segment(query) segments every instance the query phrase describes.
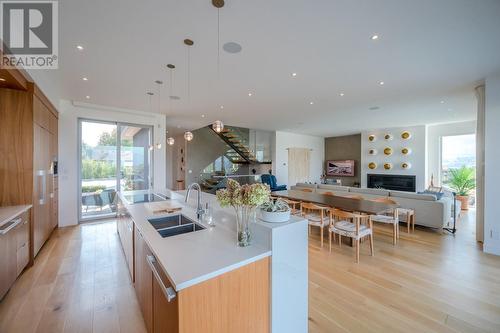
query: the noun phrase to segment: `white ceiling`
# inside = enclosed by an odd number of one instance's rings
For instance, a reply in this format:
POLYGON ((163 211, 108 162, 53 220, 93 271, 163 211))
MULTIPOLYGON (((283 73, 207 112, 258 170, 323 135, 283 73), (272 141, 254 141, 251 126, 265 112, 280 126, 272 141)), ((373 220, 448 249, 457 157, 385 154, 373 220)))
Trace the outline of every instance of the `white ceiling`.
POLYGON ((152 110, 158 112, 158 96, 154 81, 159 79, 165 82, 161 89, 161 113, 166 114, 171 131, 197 128, 220 118, 227 124, 270 130, 281 130, 324 136, 352 133, 371 128, 424 124, 474 119, 475 105, 473 87, 485 76, 500 69, 500 0, 472 0, 315 0, 226 0, 226 6, 220 10, 221 28, 221 45, 230 41, 242 44, 242 53, 232 54, 221 51, 221 78, 217 81, 217 11, 208 0, 133 0, 60 0, 60 62, 61 98, 114 107, 148 111, 150 107, 146 91, 154 91, 152 110), (187 98, 187 50, 183 43, 184 38, 192 38, 196 44, 191 48, 191 99, 187 98), (175 63, 173 94, 181 97, 180 101, 169 101, 170 81, 166 63, 175 63), (371 41, 372 34, 379 34, 379 40, 371 41), (75 45, 83 45, 85 49, 78 52, 75 45), (368 110, 376 105, 379 110, 368 110))

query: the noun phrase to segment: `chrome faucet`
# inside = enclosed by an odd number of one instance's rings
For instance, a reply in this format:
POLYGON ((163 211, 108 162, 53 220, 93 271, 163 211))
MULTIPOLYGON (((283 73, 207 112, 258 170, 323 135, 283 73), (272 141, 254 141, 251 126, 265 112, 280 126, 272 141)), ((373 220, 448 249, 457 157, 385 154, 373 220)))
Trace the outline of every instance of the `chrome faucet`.
POLYGON ((197 183, 192 183, 188 188, 185 199, 185 202, 188 202, 189 196, 192 189, 196 189, 198 191, 197 200, 197 208, 196 212, 197 214, 197 218, 200 220, 205 212, 205 210, 203 208, 201 200, 201 195, 202 191, 201 190, 201 186, 197 183))

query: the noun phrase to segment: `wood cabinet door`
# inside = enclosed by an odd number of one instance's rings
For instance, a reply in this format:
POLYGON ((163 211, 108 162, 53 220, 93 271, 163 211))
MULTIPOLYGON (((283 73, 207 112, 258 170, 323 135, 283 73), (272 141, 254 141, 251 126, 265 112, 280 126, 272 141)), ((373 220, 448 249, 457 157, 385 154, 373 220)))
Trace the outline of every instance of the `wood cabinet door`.
POLYGON ((21 215, 22 223, 18 225, 15 229, 16 245, 16 277, 20 275, 29 262, 29 213, 25 213, 21 215))
POLYGON ((165 296, 163 288, 161 284, 166 288, 172 287, 169 281, 159 267, 156 267, 160 277, 160 281, 153 275, 153 331, 156 333, 175 333, 179 332, 178 309, 178 301, 177 297, 173 299, 169 302, 165 296))
POLYGON ((148 332, 153 332, 153 275, 146 257, 153 254, 151 252, 138 229, 136 227, 135 232, 135 287, 136 293, 146 326, 148 332))
POLYGON ((50 224, 51 201, 49 189, 51 185, 50 164, 50 134, 47 130, 34 123, 34 182, 33 215, 34 243, 34 254, 37 254, 49 236, 51 231, 50 224))
POLYGON ((17 242, 15 230, 11 230, 4 235, 0 235, 0 300, 2 299, 16 279, 17 275, 17 256, 16 252, 17 242))

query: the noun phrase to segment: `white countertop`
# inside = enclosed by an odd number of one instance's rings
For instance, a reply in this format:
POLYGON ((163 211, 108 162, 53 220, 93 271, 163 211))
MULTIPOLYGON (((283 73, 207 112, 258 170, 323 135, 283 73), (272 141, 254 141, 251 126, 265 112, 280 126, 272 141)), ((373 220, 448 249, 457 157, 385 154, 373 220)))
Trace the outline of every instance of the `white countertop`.
MULTIPOLYGON (((214 202, 215 196, 203 193, 203 203, 208 201, 212 204, 213 216, 216 226, 212 228, 200 221, 196 221, 207 229, 199 231, 163 238, 148 221, 147 218, 164 216, 169 214, 153 215, 146 204, 127 204, 119 192, 121 198, 135 223, 164 271, 177 291, 183 289, 271 255, 270 243, 267 237, 256 237, 262 234, 262 230, 256 231, 252 244, 246 248, 238 247, 236 243, 235 216, 231 209, 223 209, 214 202)), ((197 220, 194 208, 196 193, 194 193, 188 204, 184 202, 182 195, 168 190, 154 192, 164 194, 171 198, 171 203, 182 206, 181 213, 193 220, 197 220)), ((148 193, 145 191, 138 191, 138 193, 148 193)), ((256 228, 263 228, 256 224, 256 228)))
POLYGON ((8 206, 0 207, 0 226, 10 221, 16 217, 30 209, 33 205, 18 205, 14 206, 8 206))

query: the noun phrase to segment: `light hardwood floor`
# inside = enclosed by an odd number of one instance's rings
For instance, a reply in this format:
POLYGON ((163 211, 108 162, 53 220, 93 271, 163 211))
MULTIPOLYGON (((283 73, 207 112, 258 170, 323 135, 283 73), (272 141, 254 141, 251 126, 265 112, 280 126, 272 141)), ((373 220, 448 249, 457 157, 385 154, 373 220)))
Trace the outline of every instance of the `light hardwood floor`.
MULTIPOLYGON (((318 230, 310 237, 309 332, 500 332, 500 258, 483 254, 474 241, 473 217, 461 219, 457 236, 443 235, 419 228, 410 236, 401 228, 401 241, 396 247, 391 244, 391 230, 378 226, 375 235, 375 257, 369 257, 368 243, 362 244, 360 264, 354 264, 354 248, 334 245, 330 254, 327 245, 321 250, 318 230)), ((0 332, 107 332, 145 332, 144 325, 116 233, 114 221, 58 229, 37 258, 34 266, 23 274, 0 305, 0 332)))
POLYGON ((18 333, 41 332, 45 333, 68 332, 75 333, 82 332, 123 332, 138 333, 145 332, 145 328, 133 287, 131 283, 116 231, 116 225, 114 221, 106 223, 85 224, 77 227, 70 227, 57 229, 35 260, 35 266, 24 272, 4 299, 0 304, 0 333, 18 333))

